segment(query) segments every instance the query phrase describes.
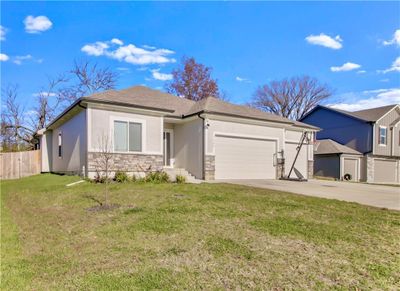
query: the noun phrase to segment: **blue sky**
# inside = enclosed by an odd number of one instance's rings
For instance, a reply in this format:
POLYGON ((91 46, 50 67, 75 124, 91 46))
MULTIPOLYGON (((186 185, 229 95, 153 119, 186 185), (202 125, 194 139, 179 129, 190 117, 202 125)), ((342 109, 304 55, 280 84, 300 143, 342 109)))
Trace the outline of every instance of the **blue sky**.
POLYGON ((317 78, 334 89, 336 94, 326 103, 351 110, 400 102, 400 2, 366 3, 343 2, 329 3, 228 2, 213 3, 207 2, 186 3, 68 2, 3 2, 1 4, 1 87, 11 83, 19 85, 22 102, 28 106, 34 102, 34 95, 46 85, 47 76, 54 76, 71 68, 74 60, 86 58, 114 69, 121 74, 118 89, 141 83, 153 88, 162 88, 171 71, 183 56, 193 56, 200 62, 213 67, 213 76, 218 79, 220 88, 225 91, 232 102, 239 103, 248 102, 257 87, 271 80, 306 74, 317 78))

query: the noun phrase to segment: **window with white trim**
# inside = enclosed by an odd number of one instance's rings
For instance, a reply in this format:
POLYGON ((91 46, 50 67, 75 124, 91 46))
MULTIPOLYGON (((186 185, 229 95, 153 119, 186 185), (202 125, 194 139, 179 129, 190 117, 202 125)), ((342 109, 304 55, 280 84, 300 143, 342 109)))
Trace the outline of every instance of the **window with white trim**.
POLYGON ((114 151, 121 152, 142 152, 142 125, 141 123, 122 121, 114 120, 114 151))
POLYGON ((380 126, 379 129, 379 144, 382 145, 386 145, 387 141, 387 128, 385 127, 380 126))
POLYGON ((58 157, 60 157, 61 159, 62 155, 62 134, 61 131, 58 135, 58 157))

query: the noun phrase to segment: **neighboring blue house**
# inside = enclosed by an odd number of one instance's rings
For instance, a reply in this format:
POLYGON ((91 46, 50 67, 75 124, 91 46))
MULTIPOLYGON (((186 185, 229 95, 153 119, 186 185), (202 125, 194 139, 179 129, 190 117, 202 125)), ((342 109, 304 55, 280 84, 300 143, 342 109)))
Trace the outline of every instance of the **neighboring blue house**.
POLYGON ((315 148, 315 156, 314 175, 319 176, 327 176, 339 179, 345 179, 381 183, 400 183, 400 106, 396 104, 361 111, 351 112, 318 105, 299 121, 319 127, 321 131, 317 133, 317 140, 331 140, 329 141, 319 142, 315 148))

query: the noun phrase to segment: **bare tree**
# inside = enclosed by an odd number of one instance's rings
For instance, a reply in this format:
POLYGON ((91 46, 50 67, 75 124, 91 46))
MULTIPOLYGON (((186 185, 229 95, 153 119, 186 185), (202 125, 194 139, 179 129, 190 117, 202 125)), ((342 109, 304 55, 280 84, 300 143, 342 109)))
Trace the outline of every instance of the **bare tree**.
POLYGON ((219 97, 219 90, 217 80, 211 77, 212 68, 196 62, 195 58, 183 58, 180 67, 172 71, 173 79, 170 83, 166 84, 166 89, 169 93, 184 97, 191 100, 197 101, 210 96, 219 97))
POLYGON ((97 147, 97 151, 95 161, 95 166, 98 180, 104 181, 105 186, 105 190, 104 195, 105 201, 104 205, 107 206, 108 204, 108 184, 110 180, 110 170, 113 165, 113 160, 112 145, 111 140, 108 134, 104 133, 98 137, 97 147))
POLYGON ((89 61, 85 60, 79 62, 75 60, 73 69, 68 72, 72 78, 73 84, 63 90, 61 95, 64 99, 69 100, 72 102, 77 99, 81 97, 89 95, 101 91, 109 90, 115 88, 118 77, 118 74, 113 71, 107 67, 100 68, 97 63, 91 64, 89 61))
POLYGON ((77 99, 100 91, 114 89, 118 78, 118 75, 108 68, 101 68, 96 63, 92 64, 88 61, 75 62, 73 69, 54 78, 49 78, 47 86, 42 87, 36 98, 37 98, 34 106, 27 117, 24 108, 17 104, 17 86, 8 86, 2 93, 2 98, 5 109, 2 115, 1 125, 3 150, 6 139, 9 144, 14 144, 17 149, 21 147, 21 143, 25 143, 29 148, 33 148, 36 142, 35 133, 39 130, 46 127, 50 121, 56 117, 61 111, 77 99))
POLYGON ((18 92, 18 86, 14 85, 10 85, 2 90, 2 95, 3 105, 1 119, 1 134, 3 150, 8 150, 12 151, 33 148, 34 144, 33 137, 34 130, 28 127, 26 123, 26 111, 24 107, 19 104, 17 100, 18 92))
POLYGON ((250 105, 259 109, 292 119, 297 120, 301 118, 314 107, 332 95, 332 90, 325 84, 321 84, 316 78, 312 78, 308 76, 303 76, 299 77, 293 77, 289 79, 285 79, 278 81, 273 81, 268 84, 259 87, 254 94, 250 105))
POLYGON ((30 117, 30 126, 37 131, 41 129, 46 127, 49 122, 67 105, 68 105, 70 100, 66 100, 63 95, 64 89, 62 86, 65 86, 69 80, 65 74, 62 74, 53 79, 49 78, 48 81, 47 87, 42 88, 37 95, 36 103, 32 111, 33 113, 30 117))

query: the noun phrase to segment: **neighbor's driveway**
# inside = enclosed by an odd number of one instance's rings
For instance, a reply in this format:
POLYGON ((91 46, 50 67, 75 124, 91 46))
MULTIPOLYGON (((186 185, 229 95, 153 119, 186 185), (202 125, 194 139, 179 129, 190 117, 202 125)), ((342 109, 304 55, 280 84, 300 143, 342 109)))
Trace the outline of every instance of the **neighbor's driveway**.
POLYGON ((342 200, 352 202, 378 207, 384 207, 390 209, 400 210, 400 187, 377 185, 373 185, 360 183, 340 182, 336 181, 310 180, 307 182, 302 182, 278 180, 218 180, 215 182, 224 182, 238 184, 270 189, 284 191, 311 196, 342 200))

